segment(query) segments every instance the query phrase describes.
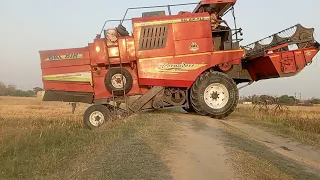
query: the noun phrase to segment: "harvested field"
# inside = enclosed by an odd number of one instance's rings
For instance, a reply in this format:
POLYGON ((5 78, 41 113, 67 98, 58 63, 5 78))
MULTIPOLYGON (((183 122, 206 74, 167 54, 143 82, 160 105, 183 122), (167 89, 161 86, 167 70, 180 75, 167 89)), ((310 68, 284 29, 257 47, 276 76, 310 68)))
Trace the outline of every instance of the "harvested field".
POLYGON ((308 107, 298 107, 292 106, 283 112, 275 112, 271 110, 267 111, 260 111, 256 109, 254 111, 253 106, 249 105, 239 105, 238 109, 231 117, 247 122, 264 125, 276 129, 285 134, 289 135, 302 142, 315 145, 320 145, 320 106, 308 107))
MULTIPOLYGON (((311 150, 299 145, 286 144, 286 139, 272 135, 256 127, 252 127, 241 122, 255 122, 254 118, 259 117, 265 118, 271 116, 252 113, 248 108, 240 107, 236 113, 226 121, 219 121, 206 117, 184 113, 181 109, 142 113, 108 123, 101 128, 93 131, 88 130, 82 127, 82 114, 88 105, 80 104, 75 113, 71 115, 71 107, 68 103, 50 102, 43 102, 35 98, 22 98, 0 97, 0 179, 92 179, 178 179, 211 179, 215 177, 219 179, 304 179, 320 179, 320 159, 318 150, 311 150), (287 152, 279 151, 279 146, 292 150, 287 152), (271 145, 264 143, 270 141, 275 143, 271 145), (297 157, 301 161, 296 161, 297 157)), ((277 121, 259 120, 273 124, 277 121)))

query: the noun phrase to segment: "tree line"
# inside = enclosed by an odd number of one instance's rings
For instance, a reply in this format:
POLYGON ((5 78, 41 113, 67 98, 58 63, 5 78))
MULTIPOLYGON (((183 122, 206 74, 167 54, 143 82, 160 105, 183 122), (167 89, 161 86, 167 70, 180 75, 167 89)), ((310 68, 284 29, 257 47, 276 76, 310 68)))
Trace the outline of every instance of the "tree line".
POLYGON ((261 102, 262 101, 267 101, 272 103, 277 102, 280 104, 288 105, 305 104, 320 104, 320 99, 318 98, 312 98, 308 100, 300 100, 294 97, 295 96, 283 95, 279 97, 276 97, 268 95, 253 95, 251 96, 245 97, 241 97, 241 102, 252 102, 253 104, 257 104, 261 102))
POLYGON ((25 97, 32 97, 36 96, 38 92, 43 90, 42 88, 38 87, 33 88, 33 90, 22 90, 18 89, 16 85, 11 84, 7 85, 2 82, 0 82, 0 96, 8 96, 25 97))

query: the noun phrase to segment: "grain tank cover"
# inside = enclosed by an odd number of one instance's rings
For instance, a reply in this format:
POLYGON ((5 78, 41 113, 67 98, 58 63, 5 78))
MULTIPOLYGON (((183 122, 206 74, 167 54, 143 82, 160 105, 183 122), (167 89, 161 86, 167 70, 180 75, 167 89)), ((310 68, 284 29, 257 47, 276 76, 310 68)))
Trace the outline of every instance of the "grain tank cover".
POLYGON ((234 6, 237 1, 238 0, 201 0, 201 1, 198 5, 193 12, 196 13, 202 8, 211 8, 215 9, 216 12, 218 12, 218 15, 221 16, 225 14, 232 6, 234 6))

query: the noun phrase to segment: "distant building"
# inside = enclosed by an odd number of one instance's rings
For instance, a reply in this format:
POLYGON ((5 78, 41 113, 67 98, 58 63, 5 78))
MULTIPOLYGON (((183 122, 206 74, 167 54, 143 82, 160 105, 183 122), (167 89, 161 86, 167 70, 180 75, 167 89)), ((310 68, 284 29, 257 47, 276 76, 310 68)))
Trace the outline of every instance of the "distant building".
POLYGON ((45 92, 46 91, 38 91, 37 94, 37 98, 42 99, 43 99, 45 92))

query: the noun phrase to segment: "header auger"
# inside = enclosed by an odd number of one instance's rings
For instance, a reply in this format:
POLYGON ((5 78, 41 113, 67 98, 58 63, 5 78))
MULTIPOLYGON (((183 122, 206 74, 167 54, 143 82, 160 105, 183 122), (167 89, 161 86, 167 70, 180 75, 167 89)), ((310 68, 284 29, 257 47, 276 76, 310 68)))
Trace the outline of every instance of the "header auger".
POLYGON ((120 24, 117 28, 105 29, 110 21, 106 21, 100 34, 86 47, 80 48, 40 51, 42 73, 44 87, 46 91, 43 100, 50 101, 79 102, 93 104, 84 114, 84 124, 91 129, 98 127, 108 120, 111 114, 129 114, 152 109, 160 110, 168 108, 180 107, 189 112, 195 112, 201 115, 221 119, 230 115, 237 106, 239 95, 237 84, 246 82, 250 83, 264 79, 294 76, 310 63, 319 50, 319 44, 313 39, 313 29, 305 29, 300 24, 247 46, 240 47, 242 29, 237 28, 236 21, 234 28, 229 27, 228 23, 222 19, 225 14, 231 12, 234 16, 234 6, 237 0, 203 0, 198 3, 190 3, 196 6, 193 12, 182 11, 177 14, 173 15, 170 8, 176 6, 191 5, 187 4, 156 6, 154 7, 168 7, 168 16, 165 11, 145 12, 139 17, 130 19, 126 17, 128 10, 149 9, 153 7, 129 8, 122 20, 115 20, 120 24), (133 34, 129 33, 123 23, 125 21, 132 21, 133 34))

